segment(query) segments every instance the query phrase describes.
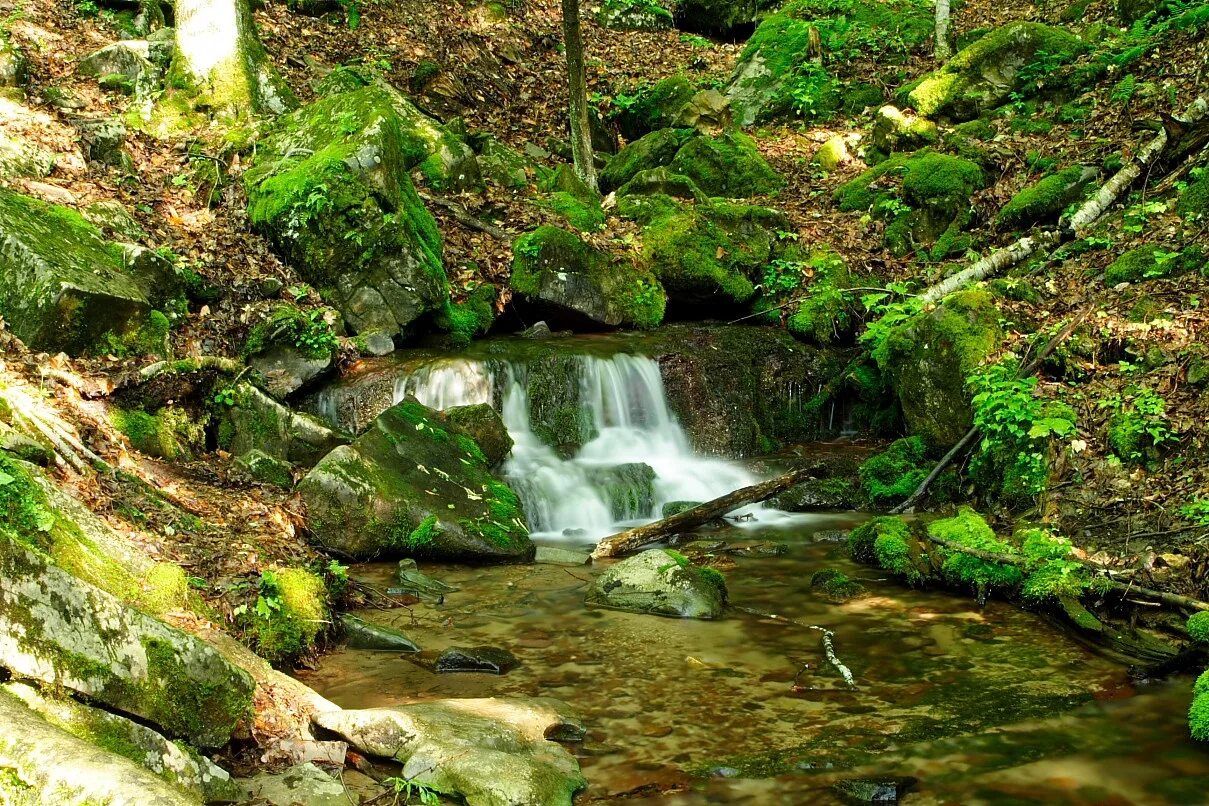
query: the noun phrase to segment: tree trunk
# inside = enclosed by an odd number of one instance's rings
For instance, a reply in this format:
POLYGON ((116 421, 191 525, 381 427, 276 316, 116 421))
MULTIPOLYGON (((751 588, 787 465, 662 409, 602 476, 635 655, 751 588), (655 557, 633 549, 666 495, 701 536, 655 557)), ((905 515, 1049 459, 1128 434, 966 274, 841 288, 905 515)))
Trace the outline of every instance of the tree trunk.
POLYGON ((948 60, 952 54, 948 39, 950 15, 950 0, 935 0, 935 28, 934 57, 939 64, 948 60))
POLYGON ((592 555, 594 559, 610 557, 630 552, 678 533, 690 530, 744 506, 763 501, 782 492, 795 485, 815 477, 813 469, 799 469, 767 481, 743 488, 670 517, 605 538, 598 545, 592 555))
POLYGON ((576 173, 593 191, 598 188, 591 137, 588 107, 585 62, 579 15, 579 0, 562 0, 562 17, 568 76, 569 106, 572 154, 576 173))
POLYGON ((200 93, 193 102, 196 107, 199 101, 213 112, 234 117, 243 117, 250 114, 281 113, 296 104, 293 95, 271 64, 255 32, 254 20, 248 0, 175 0, 176 47, 170 72, 170 88, 173 78, 184 81, 200 93))

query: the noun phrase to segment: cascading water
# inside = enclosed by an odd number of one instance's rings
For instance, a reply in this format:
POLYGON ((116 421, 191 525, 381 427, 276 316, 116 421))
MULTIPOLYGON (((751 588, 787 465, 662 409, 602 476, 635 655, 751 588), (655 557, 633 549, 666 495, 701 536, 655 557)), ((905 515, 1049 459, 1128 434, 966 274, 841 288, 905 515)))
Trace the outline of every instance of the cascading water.
POLYGON ((499 401, 501 416, 515 444, 502 472, 521 498, 533 533, 542 537, 569 537, 593 541, 627 527, 657 519, 665 503, 676 501, 706 501, 755 482, 757 477, 733 463, 694 454, 686 434, 669 409, 657 362, 647 357, 621 354, 606 358, 577 356, 580 406, 587 412, 591 437, 569 457, 562 456, 535 433, 524 367, 508 366, 494 373, 484 362, 461 359, 441 359, 419 368, 395 382, 395 403, 410 395, 429 407, 440 409, 499 401), (651 494, 641 495, 636 492, 644 480, 651 483, 651 494))

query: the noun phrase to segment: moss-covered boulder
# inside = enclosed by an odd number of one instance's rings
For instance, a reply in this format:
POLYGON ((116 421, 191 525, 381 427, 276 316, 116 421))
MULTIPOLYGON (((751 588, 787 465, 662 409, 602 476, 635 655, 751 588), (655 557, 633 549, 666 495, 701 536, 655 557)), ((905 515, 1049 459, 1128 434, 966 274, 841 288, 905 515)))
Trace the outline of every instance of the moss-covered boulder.
POLYGON ((349 446, 339 447, 326 456, 297 486, 307 507, 310 530, 319 545, 351 557, 403 556, 432 557, 464 561, 519 561, 529 559, 533 552, 523 511, 514 492, 490 474, 486 457, 471 438, 443 427, 438 413, 410 399, 387 410, 375 420, 369 431, 349 446))
POLYGON ((321 578, 306 568, 268 568, 262 572, 259 584, 260 598, 276 602, 278 606, 255 611, 250 616, 250 628, 258 654, 275 665, 288 664, 310 651, 323 628, 331 619, 327 604, 328 596, 326 586, 321 578))
POLYGON ((477 151, 477 160, 482 177, 508 190, 521 190, 530 184, 530 174, 535 170, 532 162, 521 153, 500 142, 497 138, 487 135, 474 140, 477 151))
POLYGON ((1000 343, 1002 332, 999 322, 1000 315, 989 293, 980 289, 953 294, 934 310, 918 314, 892 329, 874 351, 874 357, 882 371, 888 375, 897 394, 909 429, 938 447, 948 447, 959 441, 972 425, 972 413, 966 379, 1000 343))
POLYGON ((577 175, 572 166, 564 164, 539 179, 538 188, 548 195, 543 199, 539 200, 539 204, 552 210, 567 219, 568 223, 580 231, 591 232, 601 229, 604 223, 604 215, 601 196, 596 190, 590 187, 577 175))
MULTIPOLYGON (((686 201, 707 202, 708 198, 692 179, 685 175, 676 173, 668 167, 661 167, 641 171, 616 191, 618 199, 636 196, 663 196, 686 201)), ((623 208, 619 200, 619 212, 623 208)))
POLYGON ((65 351, 75 355, 106 352, 109 337, 119 340, 138 333, 152 309, 147 287, 152 278, 140 276, 127 266, 122 248, 104 239, 99 231, 74 211, 0 188, 0 312, 14 333, 35 350, 65 351))
POLYGON ((925 149, 911 154, 896 154, 836 189, 835 197, 842 211, 867 211, 886 221, 885 240, 887 247, 898 256, 927 248, 932 259, 938 260, 969 245, 968 238, 961 234, 971 221, 970 201, 972 194, 985 184, 985 176, 979 165, 969 160, 925 149))
POLYGON ((230 402, 221 406, 218 427, 218 446, 238 458, 256 451, 288 464, 311 467, 334 448, 349 441, 312 416, 294 411, 279 403, 247 382, 238 385, 224 398, 230 402))
POLYGON ((478 445, 489 465, 494 467, 502 462, 512 450, 513 442, 499 413, 487 403, 473 405, 459 406, 443 410, 440 414, 444 422, 448 423, 451 428, 471 438, 478 445))
POLYGON ((696 567, 679 553, 663 549, 652 549, 619 562, 594 579, 586 595, 587 603, 616 609, 648 614, 684 618, 714 619, 720 617, 726 600, 726 587, 720 573, 713 569, 696 567))
POLYGON ((482 187, 481 172, 474 151, 453 129, 443 126, 420 110, 412 101, 373 70, 362 66, 343 66, 332 71, 319 83, 317 90, 322 95, 332 97, 370 87, 376 88, 387 97, 398 118, 406 153, 403 159, 410 164, 414 163, 427 184, 435 189, 452 191, 473 190, 482 187))
POLYGON ((1072 166, 1044 178, 1016 194, 999 212, 995 222, 1002 227, 1016 229, 1055 219, 1069 206, 1083 198, 1088 188, 1099 175, 1099 171, 1093 167, 1072 166))
POLYGON ((877 39, 892 43, 883 56, 890 61, 902 61, 931 35, 932 24, 930 5, 912 0, 870 1, 866 0, 792 0, 761 21, 740 56, 725 91, 736 123, 746 126, 780 117, 799 116, 823 121, 841 111, 853 113, 882 102, 880 90, 855 83, 845 87, 839 80, 818 63, 811 37, 818 39, 826 50, 833 52, 877 39))
POLYGON ((283 304, 275 307, 268 317, 253 327, 242 351, 250 366, 261 375, 266 390, 276 398, 283 399, 320 378, 333 367, 340 346, 332 324, 339 319, 338 314, 330 309, 320 308, 305 312, 293 305, 283 304))
POLYGON ((576 326, 614 327, 623 325, 651 329, 662 321, 666 299, 662 286, 649 270, 626 261, 613 261, 608 254, 596 249, 571 232, 556 227, 544 226, 518 239, 514 245, 514 263, 510 282, 512 289, 549 316, 576 326))
POLYGON ((1198 245, 1191 245, 1180 253, 1154 244, 1149 244, 1128 250, 1112 262, 1105 270, 1104 281, 1105 285, 1110 287, 1127 282, 1134 283, 1174 276, 1201 268, 1207 264, 1205 250, 1198 245))
POLYGON ((718 202, 709 204, 676 206, 654 220, 646 228, 643 235, 643 252, 652 270, 662 283, 670 299, 689 307, 717 305, 727 307, 748 301, 755 293, 755 285, 761 278, 763 269, 772 257, 777 231, 787 227, 783 213, 763 207, 718 202))
POLYGON ((678 126, 682 109, 690 103, 697 90, 695 84, 684 75, 675 75, 661 80, 638 91, 633 102, 619 113, 618 120, 620 131, 627 139, 636 139, 654 131, 678 126))
POLYGON ((654 509, 656 472, 646 463, 635 462, 605 467, 589 468, 588 474, 594 488, 602 492, 602 496, 609 507, 613 520, 619 522, 651 517, 654 509))
POLYGON ((662 129, 650 133, 628 144, 610 159, 599 178, 601 190, 607 192, 617 190, 636 176, 639 172, 669 165, 686 142, 694 136, 694 131, 687 129, 662 129))
POLYGON ((361 752, 402 763, 402 777, 471 805, 571 806, 574 794, 586 786, 574 756, 557 742, 582 740, 585 726, 559 701, 542 698, 480 698, 476 699, 438 700, 386 708, 329 711, 316 715, 316 724, 341 736, 361 752))
POLYGON ((784 186, 784 181, 765 161, 751 138, 739 132, 728 132, 717 137, 703 136, 692 138, 679 150, 668 166, 671 171, 689 178, 710 197, 745 198, 774 192, 784 186))
POLYGON ((893 106, 887 105, 880 108, 877 113, 871 135, 872 147, 867 155, 871 162, 879 162, 895 152, 912 152, 929 145, 935 144, 939 139, 939 130, 935 123, 904 112, 893 106))
POLYGON ((937 117, 960 121, 973 119, 1007 101, 1012 93, 1022 88, 1027 74, 1025 67, 1034 64, 1043 53, 1046 65, 1039 69, 1048 70, 1071 61, 1086 49, 1085 43, 1064 29, 1033 22, 1014 22, 990 32, 958 53, 942 67, 924 77, 909 90, 907 97, 913 110, 927 117, 937 117))
POLYGON ((95 804, 136 803, 152 806, 193 806, 201 801, 197 795, 173 786, 138 763, 71 733, 47 721, 8 691, 0 691, 0 767, 4 772, 0 782, 0 794, 8 804, 53 804, 65 806, 91 806, 95 804))
POLYGON ((155 410, 111 408, 109 414, 111 423, 130 440, 131 446, 142 453, 171 460, 190 460, 205 449, 205 421, 200 421, 189 411, 181 407, 165 406, 155 410))
POLYGON ((254 684, 248 675, 227 662, 209 645, 125 604, 109 593, 68 573, 42 553, 9 534, 0 534, 0 573, 6 581, 0 601, 0 663, 13 674, 77 692, 120 712, 131 714, 199 747, 223 746, 250 706, 254 684))
POLYGON ((256 159, 245 176, 251 223, 334 305, 354 332, 402 333, 424 314, 440 309, 449 296, 441 255, 441 239, 434 219, 423 205, 412 184, 409 170, 430 157, 428 142, 406 126, 395 110, 391 94, 376 85, 327 97, 281 119, 258 145, 256 159))
POLYGON ((1209 215, 1209 171, 1202 178, 1188 186, 1181 195, 1176 206, 1177 213, 1185 217, 1203 217, 1209 215))
POLYGON ((910 496, 927 476, 930 470, 927 446, 922 436, 915 436, 897 440, 884 450, 872 456, 860 465, 859 474, 862 490, 869 502, 876 508, 890 507, 900 503, 910 496))
POLYGON ((671 12, 658 2, 633 0, 605 0, 596 17, 598 24, 603 27, 618 30, 657 31, 673 28, 673 17, 671 12))
POLYGON ((144 726, 119 715, 80 703, 71 698, 51 696, 23 683, 7 683, 0 691, 17 699, 48 723, 82 740, 142 766, 194 800, 227 802, 238 799, 240 791, 227 772, 206 758, 144 726))

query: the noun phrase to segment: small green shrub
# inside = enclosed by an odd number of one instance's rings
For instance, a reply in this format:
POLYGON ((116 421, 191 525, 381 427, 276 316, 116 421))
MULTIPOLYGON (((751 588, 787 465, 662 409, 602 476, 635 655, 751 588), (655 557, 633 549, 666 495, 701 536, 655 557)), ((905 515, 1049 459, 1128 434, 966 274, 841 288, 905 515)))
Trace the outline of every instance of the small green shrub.
POLYGON ((871 457, 860 466, 859 474, 863 491, 873 505, 879 507, 887 507, 900 503, 912 494, 929 472, 926 460, 928 452, 923 439, 918 436, 896 440, 886 450, 871 457))
POLYGON ((243 356, 249 357, 257 354, 276 344, 287 344, 299 349, 311 358, 319 359, 331 356, 339 349, 339 341, 330 320, 337 315, 325 307, 305 312, 293 305, 278 305, 267 319, 254 327, 250 333, 243 349, 243 356))
POLYGON ((1186 628, 1190 638, 1197 643, 1205 644, 1209 644, 1209 611, 1200 611, 1193 614, 1187 619, 1186 628))

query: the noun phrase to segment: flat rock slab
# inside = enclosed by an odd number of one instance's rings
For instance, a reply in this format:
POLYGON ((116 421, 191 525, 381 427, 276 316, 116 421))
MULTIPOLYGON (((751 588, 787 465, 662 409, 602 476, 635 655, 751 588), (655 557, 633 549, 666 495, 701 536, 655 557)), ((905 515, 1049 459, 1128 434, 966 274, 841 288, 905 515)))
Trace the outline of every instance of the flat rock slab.
POLYGON ((282 773, 263 773, 251 778, 240 781, 248 800, 278 806, 347 806, 350 802, 344 786, 340 781, 310 762, 294 766, 282 773))
POLYGON ((500 648, 484 646, 470 648, 454 647, 446 650, 437 658, 435 670, 439 673, 476 672, 485 672, 500 675, 504 674, 520 665, 519 661, 512 653, 500 648))
POLYGON ((403 633, 388 627, 373 624, 348 614, 342 614, 340 619, 347 638, 348 646, 354 649, 416 653, 420 652, 420 647, 403 633))
POLYGON ((535 553, 534 562, 540 564, 567 566, 579 566, 587 564, 591 559, 590 554, 556 547, 538 546, 535 553))
POLYGON ((586 785, 574 756, 550 738, 576 742, 584 737, 584 726, 560 701, 543 698, 488 698, 441 700, 388 708, 334 711, 315 715, 315 723, 339 734, 363 752, 403 762, 401 776, 449 795, 460 795, 469 806, 571 806, 573 794, 586 785))
POLYGON ((918 781, 914 777, 887 777, 885 778, 857 778, 838 781, 833 788, 845 802, 855 804, 897 804, 918 781))

